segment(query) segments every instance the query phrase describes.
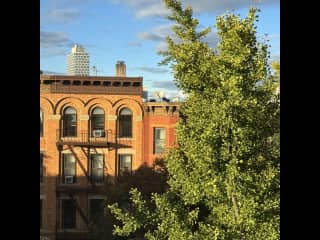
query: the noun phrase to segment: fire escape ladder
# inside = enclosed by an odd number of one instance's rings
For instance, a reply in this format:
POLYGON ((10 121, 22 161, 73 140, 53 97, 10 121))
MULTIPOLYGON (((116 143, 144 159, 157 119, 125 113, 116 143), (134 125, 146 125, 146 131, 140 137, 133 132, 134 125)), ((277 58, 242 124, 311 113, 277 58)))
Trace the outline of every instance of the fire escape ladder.
POLYGON ((78 157, 73 148, 71 145, 67 145, 70 150, 74 156, 76 160, 80 166, 88 180, 91 184, 94 189, 95 185, 95 184, 90 177, 87 172, 85 168, 78 157))
POLYGON ((68 195, 72 201, 78 212, 83 220, 87 226, 89 230, 89 222, 86 216, 79 205, 77 201, 70 192, 69 194, 68 192, 68 195))

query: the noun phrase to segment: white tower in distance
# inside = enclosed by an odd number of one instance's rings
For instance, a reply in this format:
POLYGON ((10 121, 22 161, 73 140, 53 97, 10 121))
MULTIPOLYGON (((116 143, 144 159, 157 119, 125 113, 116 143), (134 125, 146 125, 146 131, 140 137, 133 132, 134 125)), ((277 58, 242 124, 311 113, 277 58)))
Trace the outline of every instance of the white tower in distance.
POLYGON ((83 47, 77 44, 71 49, 71 53, 67 56, 67 75, 80 76, 89 76, 89 71, 90 73, 89 66, 89 54, 85 52, 83 47))

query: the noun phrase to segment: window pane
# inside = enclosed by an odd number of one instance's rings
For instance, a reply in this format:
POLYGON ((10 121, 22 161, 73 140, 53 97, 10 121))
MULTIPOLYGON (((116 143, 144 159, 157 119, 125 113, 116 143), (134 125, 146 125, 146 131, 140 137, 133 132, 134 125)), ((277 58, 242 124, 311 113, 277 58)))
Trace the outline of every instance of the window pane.
POLYGON ((119 131, 120 137, 132 137, 132 115, 120 115, 119 118, 119 131))
POLYGON ((156 154, 163 153, 165 150, 165 128, 155 128, 154 131, 154 153, 156 154))
POLYGON ((159 139, 164 140, 165 138, 165 130, 166 129, 162 128, 160 129, 159 130, 159 139))
POLYGON ((66 176, 74 176, 75 178, 76 172, 76 164, 74 156, 71 154, 63 154, 64 166, 64 170, 63 175, 66 176))
POLYGON ((119 174, 120 174, 124 172, 130 172, 132 169, 132 156, 130 155, 118 155, 120 156, 119 159, 119 174))
POLYGON ((132 113, 130 109, 126 108, 125 108, 121 110, 120 115, 132 115, 132 113))
POLYGON ((71 229, 76 227, 76 210, 74 204, 71 199, 63 199, 62 202, 62 227, 65 229, 71 229))
POLYGON ((92 179, 97 182, 99 182, 103 181, 103 154, 95 154, 91 155, 91 169, 92 179))
POLYGON ((76 114, 76 110, 74 108, 70 107, 68 107, 67 109, 66 107, 65 114, 76 114))
POLYGON ((63 118, 63 136, 66 137, 71 137, 76 136, 77 132, 77 118, 76 111, 74 108, 70 108, 70 107, 65 110, 63 118))
POLYGON ((98 115, 96 114, 103 115, 104 115, 104 112, 102 108, 95 108, 92 112, 93 115, 98 115))
POLYGON ((103 156, 101 155, 97 155, 93 158, 92 167, 95 168, 102 168, 103 166, 103 156))
POLYGON ((95 222, 100 218, 98 217, 102 216, 104 211, 103 212, 104 205, 103 207, 104 200, 102 199, 90 199, 90 220, 91 222, 95 222))
POLYGON ((104 116, 104 112, 102 108, 95 108, 92 112, 92 130, 104 130, 104 122, 105 120, 104 116))
POLYGON ((95 130, 104 130, 104 115, 94 115, 92 118, 92 129, 95 130))

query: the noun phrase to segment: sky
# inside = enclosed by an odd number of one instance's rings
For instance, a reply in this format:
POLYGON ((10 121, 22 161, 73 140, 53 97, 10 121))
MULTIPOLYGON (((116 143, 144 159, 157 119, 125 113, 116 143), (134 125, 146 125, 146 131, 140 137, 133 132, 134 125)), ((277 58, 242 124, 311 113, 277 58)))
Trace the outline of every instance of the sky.
MULTIPOLYGON (((157 54, 158 50, 166 50, 165 36, 173 36, 170 27, 173 23, 165 18, 169 13, 162 0, 40 0, 40 70, 61 74, 66 74, 66 58, 74 44, 81 44, 90 55, 90 65, 91 75, 106 76, 115 76, 115 63, 120 60, 125 61, 127 77, 143 77, 143 84, 148 90, 151 97, 155 91, 162 91, 166 97, 171 98, 184 96, 175 86, 172 74, 168 66, 158 66, 163 57, 157 54), (97 70, 96 74, 91 70, 94 65, 97 70)), ((216 46, 218 39, 214 25, 216 17, 228 11, 232 11, 244 18, 250 6, 256 6, 261 10, 257 27, 259 40, 267 39, 269 42, 270 60, 280 60, 280 0, 181 0, 184 6, 191 5, 194 11, 194 16, 199 19, 200 28, 211 27, 211 32, 206 39, 212 47, 216 46)))

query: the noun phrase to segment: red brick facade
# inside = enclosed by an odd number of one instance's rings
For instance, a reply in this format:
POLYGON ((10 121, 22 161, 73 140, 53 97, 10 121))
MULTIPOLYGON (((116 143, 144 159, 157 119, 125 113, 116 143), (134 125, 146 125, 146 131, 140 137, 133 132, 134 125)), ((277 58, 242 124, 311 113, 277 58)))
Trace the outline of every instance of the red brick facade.
POLYGON ((41 212, 41 225, 40 234, 43 238, 52 239, 85 239, 88 231, 87 221, 90 214, 89 207, 89 199, 98 199, 104 197, 103 183, 95 183, 91 178, 90 155, 97 154, 103 156, 103 176, 112 176, 117 175, 120 167, 120 154, 131 155, 131 167, 133 171, 146 162, 151 165, 156 156, 154 152, 154 128, 165 128, 165 149, 175 144, 175 134, 174 127, 178 117, 179 103, 153 102, 142 103, 142 78, 114 77, 106 77, 54 76, 40 75, 40 112, 42 112, 43 134, 40 138, 40 151, 43 155, 43 179, 40 183, 40 198, 42 203, 41 212), (64 199, 71 199, 77 208, 75 226, 68 230, 62 226, 62 203, 64 199), (73 107, 76 112, 76 136, 71 138, 61 135, 64 122, 64 110, 69 107, 73 107), (104 110, 104 124, 105 136, 98 138, 92 137, 91 124, 92 126, 92 111, 97 107, 104 110), (123 138, 119 138, 119 112, 126 107, 131 111, 132 136, 123 138), (77 181, 72 184, 66 184, 64 177, 63 155, 71 154, 75 160, 75 177, 77 181))

